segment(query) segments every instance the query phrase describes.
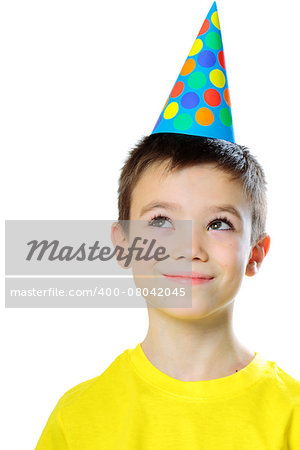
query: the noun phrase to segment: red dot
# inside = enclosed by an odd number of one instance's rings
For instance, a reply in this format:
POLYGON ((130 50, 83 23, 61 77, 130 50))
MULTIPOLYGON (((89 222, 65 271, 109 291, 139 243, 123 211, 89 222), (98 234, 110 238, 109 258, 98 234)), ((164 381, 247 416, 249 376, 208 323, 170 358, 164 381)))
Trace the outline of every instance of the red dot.
POLYGON ((178 81, 174 86, 170 95, 173 98, 179 96, 182 92, 184 88, 184 83, 182 81, 178 81))
POLYGON ((210 26, 210 24, 208 20, 209 19, 205 19, 200 30, 198 34, 198 36, 203 34, 207 32, 210 26))
POLYGON ((221 101, 221 97, 219 93, 219 92, 214 89, 209 89, 205 91, 204 95, 204 99, 206 103, 210 106, 216 107, 216 106, 220 105, 221 101))
POLYGON ((218 59, 220 64, 223 69, 226 69, 225 65, 224 52, 222 51, 221 50, 218 54, 218 59))

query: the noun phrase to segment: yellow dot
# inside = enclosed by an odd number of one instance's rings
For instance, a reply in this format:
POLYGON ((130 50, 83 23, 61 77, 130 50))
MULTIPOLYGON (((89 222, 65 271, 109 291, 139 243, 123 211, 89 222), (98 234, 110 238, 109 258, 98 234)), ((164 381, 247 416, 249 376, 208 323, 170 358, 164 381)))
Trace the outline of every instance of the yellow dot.
POLYGON ((225 77, 222 71, 218 69, 216 69, 211 71, 209 76, 211 83, 215 85, 216 87, 220 88, 224 87, 225 83, 225 77))
POLYGON ((178 113, 179 107, 177 102, 171 102, 166 108, 164 112, 163 117, 166 119, 170 119, 172 118, 178 113))
POLYGON ((211 21, 215 27, 219 29, 220 31, 220 25, 219 21, 218 12, 216 11, 212 14, 211 19, 211 21))
POLYGON ((188 56, 192 56, 198 53, 199 53, 203 46, 203 43, 201 39, 196 39, 192 47, 188 56))

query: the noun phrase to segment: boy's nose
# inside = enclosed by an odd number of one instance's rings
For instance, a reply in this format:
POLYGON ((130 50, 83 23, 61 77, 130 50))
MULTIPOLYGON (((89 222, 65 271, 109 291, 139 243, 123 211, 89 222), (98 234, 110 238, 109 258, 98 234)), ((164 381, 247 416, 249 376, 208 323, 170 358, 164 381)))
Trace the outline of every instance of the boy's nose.
POLYGON ((184 258, 190 261, 196 260, 207 261, 208 259, 208 253, 206 247, 204 233, 200 231, 200 229, 194 226, 181 235, 179 239, 177 240, 173 255, 174 259, 184 258))

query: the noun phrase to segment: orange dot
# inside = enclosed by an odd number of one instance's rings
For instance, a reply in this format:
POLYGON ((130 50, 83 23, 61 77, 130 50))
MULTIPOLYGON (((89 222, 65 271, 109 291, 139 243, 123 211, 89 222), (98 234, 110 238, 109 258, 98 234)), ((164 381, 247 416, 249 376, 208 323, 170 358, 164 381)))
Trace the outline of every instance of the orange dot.
POLYGON ((224 94, 224 98, 225 100, 229 107, 230 105, 231 107, 231 103, 229 94, 229 90, 227 87, 224 91, 223 96, 224 94))
POLYGON ((203 126, 207 126, 212 124, 214 120, 214 116, 213 112, 209 109, 205 107, 201 107, 203 108, 198 109, 195 115, 195 118, 198 124, 203 126))
POLYGON ((198 36, 203 34, 207 32, 210 26, 210 21, 209 23, 208 19, 205 19, 201 28, 198 34, 198 36))
POLYGON ((196 64, 194 59, 190 58, 189 58, 184 64, 181 71, 181 75, 184 76, 190 74, 195 68, 196 64))
POLYGON ((170 97, 168 97, 162 110, 164 110, 164 109, 166 106, 168 102, 169 98, 170 97))

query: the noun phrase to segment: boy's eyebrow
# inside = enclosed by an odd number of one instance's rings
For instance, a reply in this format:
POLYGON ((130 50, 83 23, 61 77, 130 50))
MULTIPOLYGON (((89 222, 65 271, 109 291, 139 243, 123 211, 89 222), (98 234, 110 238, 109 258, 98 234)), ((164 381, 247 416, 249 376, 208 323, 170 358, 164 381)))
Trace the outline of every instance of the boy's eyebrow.
MULTIPOLYGON (((167 209, 175 211, 175 210, 179 210, 181 209, 180 205, 176 204, 177 203, 170 202, 152 201, 144 206, 141 210, 140 217, 144 215, 147 212, 155 208, 160 208, 167 209)), ((217 212, 226 211, 231 213, 234 215, 242 222, 242 217, 238 209, 237 209, 232 205, 226 204, 222 204, 224 205, 220 205, 214 206, 208 209, 209 211, 213 212, 217 212)))
POLYGON ((172 210, 179 210, 181 209, 180 205, 170 202, 152 201, 144 206, 141 210, 140 215, 140 217, 144 215, 147 212, 155 208, 160 208, 172 210))

